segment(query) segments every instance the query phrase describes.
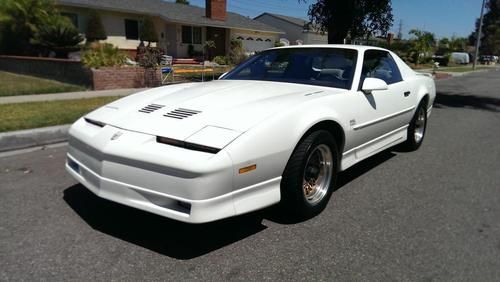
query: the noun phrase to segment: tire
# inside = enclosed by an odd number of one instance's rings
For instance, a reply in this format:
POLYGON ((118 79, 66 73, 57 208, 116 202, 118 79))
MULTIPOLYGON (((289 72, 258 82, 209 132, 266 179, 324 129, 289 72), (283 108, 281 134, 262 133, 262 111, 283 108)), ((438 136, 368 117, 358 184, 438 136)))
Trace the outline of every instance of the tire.
POLYGON ((403 148, 407 151, 414 151, 418 149, 421 145, 424 139, 426 131, 427 119, 427 109, 425 103, 421 102, 417 108, 416 112, 409 125, 407 135, 407 140, 403 144, 403 148))
POLYGON ((334 138, 328 131, 322 130, 318 130, 308 135, 299 142, 288 162, 284 171, 281 183, 281 204, 283 209, 290 215, 297 219, 305 219, 310 218, 320 213, 326 206, 333 191, 337 177, 339 165, 339 159, 338 148, 334 138))

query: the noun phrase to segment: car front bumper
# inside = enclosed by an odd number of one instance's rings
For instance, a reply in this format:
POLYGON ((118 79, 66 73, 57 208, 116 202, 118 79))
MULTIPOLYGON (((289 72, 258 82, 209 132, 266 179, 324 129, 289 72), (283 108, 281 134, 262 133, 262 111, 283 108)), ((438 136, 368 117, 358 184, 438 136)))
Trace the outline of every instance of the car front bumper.
POLYGON ((99 197, 180 221, 192 223, 208 222, 240 214, 272 205, 280 200, 279 187, 281 176, 233 191, 233 178, 235 174, 230 156, 224 152, 213 154, 194 151, 158 143, 155 136, 125 130, 107 125, 101 128, 79 120, 71 127, 66 166, 67 171, 78 181, 99 197))

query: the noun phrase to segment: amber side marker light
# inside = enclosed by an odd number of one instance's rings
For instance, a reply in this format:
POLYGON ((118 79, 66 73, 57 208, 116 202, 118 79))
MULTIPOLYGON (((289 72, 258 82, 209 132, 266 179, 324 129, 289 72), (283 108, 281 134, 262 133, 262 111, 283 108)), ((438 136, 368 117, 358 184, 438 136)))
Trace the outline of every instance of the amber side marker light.
POLYGON ((242 168, 239 169, 239 174, 243 174, 251 171, 256 169, 256 164, 253 164, 253 165, 242 168))

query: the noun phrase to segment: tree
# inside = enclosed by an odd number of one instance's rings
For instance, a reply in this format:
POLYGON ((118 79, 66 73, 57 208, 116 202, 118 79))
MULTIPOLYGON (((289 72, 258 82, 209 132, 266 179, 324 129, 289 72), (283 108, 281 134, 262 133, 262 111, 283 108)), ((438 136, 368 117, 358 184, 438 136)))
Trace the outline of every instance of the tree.
POLYGON ((106 40, 107 36, 104 27, 102 23, 101 18, 97 11, 93 10, 91 10, 89 14, 89 17, 87 23, 86 33, 85 35, 87 43, 91 43, 100 40, 106 40))
MULTIPOLYGON (((323 32, 328 32, 328 43, 343 43, 345 38, 349 36, 353 39, 360 37, 368 38, 376 32, 385 35, 391 26, 393 21, 391 0, 354 0, 350 1, 340 0, 317 0, 317 2, 310 5, 308 13, 310 20, 316 28, 323 32)), ((306 2, 308 0, 298 0, 306 2)))
POLYGON ((463 52, 466 50, 467 42, 467 38, 462 37, 458 37, 452 36, 449 42, 449 47, 450 51, 455 52, 463 52))
POLYGON ((438 53, 442 54, 450 52, 465 52, 468 41, 468 39, 463 37, 457 37, 453 36, 450 38, 445 37, 439 40, 439 48, 438 53))
POLYGON ((175 4, 176 3, 179 4, 190 5, 190 2, 187 0, 176 0, 175 4))
POLYGON ((141 26, 140 31, 140 40, 148 42, 148 46, 149 46, 151 42, 158 42, 158 35, 154 26, 154 24, 151 18, 145 18, 141 26))
MULTIPOLYGON (((481 54, 488 55, 493 55, 500 54, 500 0, 489 0, 486 5, 487 11, 484 15, 482 33, 480 38, 481 42, 479 50, 481 54)), ((477 33, 479 26, 479 18, 476 22, 475 30, 469 37, 469 44, 474 45, 476 41, 477 33)))
POLYGON ((35 46, 39 46, 47 50, 55 52, 57 58, 67 58, 68 53, 79 49, 78 44, 84 40, 76 28, 68 18, 60 15, 61 14, 53 14, 41 23, 30 42, 35 46))
POLYGON ((52 0, 0 0, 0 22, 2 38, 1 50, 5 53, 9 54, 26 55, 32 55, 36 54, 36 50, 30 45, 30 40, 42 22, 48 18, 51 12, 55 10, 54 4, 52 0))
POLYGON ((421 61, 421 58, 424 58, 428 56, 430 51, 432 50, 435 44, 435 38, 434 34, 429 32, 416 29, 413 29, 408 33, 414 37, 411 39, 413 58, 414 62, 418 65, 421 61))

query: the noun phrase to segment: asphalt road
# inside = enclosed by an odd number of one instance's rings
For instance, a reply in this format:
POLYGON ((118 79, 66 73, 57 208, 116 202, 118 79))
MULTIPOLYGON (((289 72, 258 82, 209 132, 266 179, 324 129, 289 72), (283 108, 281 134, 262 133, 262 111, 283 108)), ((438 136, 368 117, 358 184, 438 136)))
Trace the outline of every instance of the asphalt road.
POLYGON ((489 71, 438 82, 439 94, 429 124, 426 140, 419 151, 411 153, 386 151, 350 169, 341 175, 340 185, 323 214, 305 222, 291 223, 272 209, 206 225, 187 225, 100 199, 71 179, 63 169, 65 146, 0 158, 0 280, 22 281, 113 280, 139 281, 146 280, 415 280, 445 280, 500 281, 500 71, 489 71))

